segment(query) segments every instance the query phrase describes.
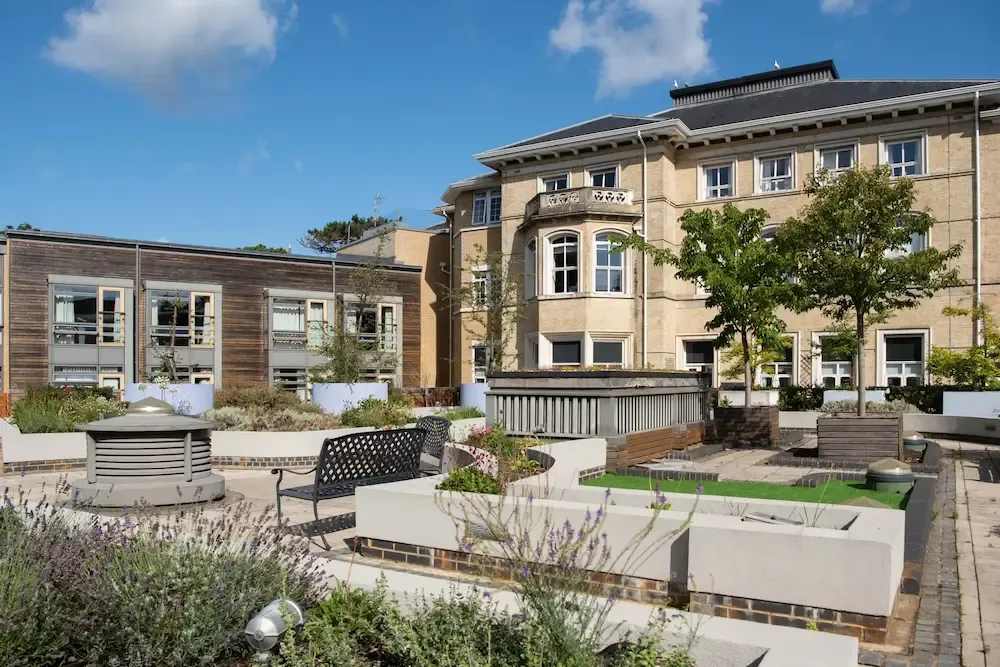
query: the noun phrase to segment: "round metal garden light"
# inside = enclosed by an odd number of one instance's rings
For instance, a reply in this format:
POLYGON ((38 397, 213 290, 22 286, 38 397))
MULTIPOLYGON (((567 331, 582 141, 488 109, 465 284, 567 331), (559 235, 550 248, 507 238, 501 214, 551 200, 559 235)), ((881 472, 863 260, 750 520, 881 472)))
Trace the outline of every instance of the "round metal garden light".
POLYGON ((282 636, 290 627, 294 628, 302 625, 304 621, 304 616, 300 607, 292 601, 279 598, 265 607, 248 622, 245 631, 245 635, 250 646, 258 652, 257 658, 259 662, 265 662, 270 658, 271 652, 279 643, 282 636))
POLYGON ((905 450, 913 452, 922 452, 926 447, 927 441, 918 434, 914 434, 904 437, 903 442, 905 450))
POLYGON ((905 493, 911 489, 915 479, 910 465, 894 459, 886 458, 873 463, 868 467, 866 475, 867 486, 881 492, 898 493, 905 493))
POLYGON ((87 478, 73 484, 73 500, 78 504, 99 507, 124 507, 140 504, 159 506, 215 500, 225 495, 225 479, 211 471, 211 432, 216 424, 204 420, 176 414, 171 404, 152 398, 147 398, 131 404, 126 415, 78 425, 77 429, 87 434, 87 478))

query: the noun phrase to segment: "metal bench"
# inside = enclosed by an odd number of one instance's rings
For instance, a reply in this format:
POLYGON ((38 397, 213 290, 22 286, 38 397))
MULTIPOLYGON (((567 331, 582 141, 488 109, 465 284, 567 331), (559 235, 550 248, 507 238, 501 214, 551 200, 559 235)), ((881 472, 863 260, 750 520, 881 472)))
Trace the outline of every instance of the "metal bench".
POLYGON ((318 514, 318 502, 353 495, 357 487, 387 483, 416 478, 419 474, 420 457, 428 432, 419 428, 407 428, 354 433, 324 440, 315 468, 305 471, 298 471, 287 468, 273 468, 270 473, 278 476, 276 486, 278 526, 282 527, 281 498, 285 497, 308 501, 313 504, 315 521, 300 532, 309 536, 318 535, 328 551, 330 547, 325 537, 325 533, 349 527, 345 521, 349 515, 341 515, 330 521, 322 521, 318 514), (313 482, 308 485, 281 489, 281 485, 285 472, 297 475, 314 474, 313 482))
POLYGON ((440 472, 444 446, 449 438, 451 423, 447 418, 435 415, 430 415, 420 418, 416 423, 416 428, 424 429, 428 434, 423 447, 423 452, 426 458, 422 462, 421 467, 422 471, 436 474, 440 472))

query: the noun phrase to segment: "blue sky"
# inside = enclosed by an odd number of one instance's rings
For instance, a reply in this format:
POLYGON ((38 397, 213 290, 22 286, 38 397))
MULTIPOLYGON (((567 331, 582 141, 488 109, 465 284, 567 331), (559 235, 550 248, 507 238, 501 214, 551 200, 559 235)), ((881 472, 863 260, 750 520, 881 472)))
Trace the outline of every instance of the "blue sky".
POLYGON ((1000 78, 1000 64, 988 48, 1000 24, 1000 8, 994 0, 482 0, 201 0, 196 3, 136 0, 6 0, 0 12, 0 224, 28 222, 45 229, 226 246, 250 244, 294 245, 304 229, 355 213, 369 214, 376 191, 384 195, 383 211, 399 211, 415 227, 435 221, 425 210, 436 205, 447 183, 484 171, 471 154, 607 113, 651 113, 670 106, 668 93, 674 79, 692 84, 769 69, 775 59, 784 67, 833 57, 843 78, 1000 78))

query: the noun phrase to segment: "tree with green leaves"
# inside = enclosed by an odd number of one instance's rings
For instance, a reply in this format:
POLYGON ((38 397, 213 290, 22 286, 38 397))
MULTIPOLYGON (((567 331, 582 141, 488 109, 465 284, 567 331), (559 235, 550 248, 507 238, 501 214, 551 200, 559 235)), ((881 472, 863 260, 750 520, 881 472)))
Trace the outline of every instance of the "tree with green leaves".
POLYGON ((893 177, 887 166, 846 170, 832 177, 823 170, 809 178, 805 190, 811 200, 798 218, 789 219, 780 229, 776 239, 778 250, 789 258, 796 282, 793 287, 795 308, 800 312, 818 308, 840 326, 853 327, 855 334, 855 373, 858 396, 858 415, 865 415, 865 347, 870 326, 887 321, 897 310, 913 308, 939 290, 961 284, 956 270, 948 267, 960 254, 962 247, 955 245, 945 248, 915 248, 914 240, 924 238, 936 222, 928 212, 913 210, 916 198, 913 180, 893 177))
POLYGON ((237 250, 261 252, 268 252, 272 253, 289 254, 289 249, 282 247, 274 247, 259 243, 255 245, 249 246, 238 247, 237 250))
POLYGON ((320 228, 310 229, 299 241, 301 245, 316 252, 327 254, 335 253, 342 245, 361 239, 365 232, 383 225, 398 224, 402 222, 402 217, 386 218, 376 214, 368 217, 362 217, 354 213, 348 221, 332 221, 320 228))
POLYGON ((24 231, 40 231, 39 229, 31 225, 30 223, 23 222, 15 226, 9 224, 5 226, 7 230, 24 231))
MULTIPOLYGON (((769 372, 773 372, 775 363, 786 357, 785 351, 792 346, 792 341, 787 338, 782 338, 782 345, 777 349, 767 349, 762 347, 759 341, 751 343, 750 362, 752 371, 755 375, 758 370, 771 368, 769 372)), ((737 379, 744 375, 745 371, 744 364, 744 351, 741 343, 735 343, 724 350, 720 356, 720 362, 723 366, 720 373, 721 377, 729 379, 737 379)))
POLYGON ((750 409, 754 378, 752 349, 780 350, 785 325, 776 312, 777 307, 786 301, 789 286, 785 275, 786 264, 771 242, 760 235, 769 216, 764 209, 740 210, 732 204, 727 204, 720 210, 686 211, 681 218, 681 227, 685 233, 679 255, 670 249, 653 246, 640 236, 634 234, 622 243, 622 247, 630 247, 647 254, 656 266, 669 265, 675 267, 678 278, 702 284, 708 293, 706 307, 717 314, 705 325, 708 331, 718 330, 714 345, 718 349, 723 349, 735 341, 741 346, 745 389, 745 408, 750 409))
POLYGON ((981 331, 982 339, 965 350, 958 351, 934 346, 928 358, 928 370, 936 376, 945 378, 956 385, 974 387, 981 390, 1000 388, 1000 331, 995 318, 986 306, 978 306, 970 309, 949 307, 943 309, 943 314, 949 317, 970 317, 976 325, 973 330, 981 331))
POLYGON ((456 287, 448 287, 452 303, 459 304, 464 311, 462 319, 464 331, 488 347, 487 373, 500 372, 506 368, 507 352, 516 340, 518 325, 523 318, 525 302, 524 297, 522 262, 515 258, 498 250, 487 251, 481 244, 476 244, 466 261, 463 273, 470 278, 456 287))

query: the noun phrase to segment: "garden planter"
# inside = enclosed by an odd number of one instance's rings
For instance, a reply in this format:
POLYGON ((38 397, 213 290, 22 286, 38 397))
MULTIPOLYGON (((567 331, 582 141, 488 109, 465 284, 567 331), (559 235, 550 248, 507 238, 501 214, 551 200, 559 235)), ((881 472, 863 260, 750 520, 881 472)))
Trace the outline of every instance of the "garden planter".
MULTIPOLYGON (((779 402, 779 390, 754 390, 751 394, 751 406, 776 406, 779 402)), ((743 407, 745 403, 745 392, 742 390, 726 390, 719 393, 720 403, 728 401, 728 407, 743 407)))
POLYGON ((463 383, 460 387, 460 405, 463 407, 476 407, 485 414, 486 410, 486 394, 490 387, 485 383, 463 383))
MULTIPOLYGON (((826 390, 823 394, 823 399, 824 405, 832 402, 841 401, 857 401, 857 390, 826 390)), ((866 389, 865 394, 865 399, 866 403, 875 402, 886 402, 885 390, 870 389, 866 389)))
POLYGON ((1000 418, 1000 391, 966 392, 953 392, 945 391, 942 398, 943 404, 942 414, 952 416, 989 418, 993 419, 1000 418))
POLYGON ((323 412, 330 414, 339 414, 348 408, 356 406, 362 401, 368 398, 387 400, 389 385, 381 382, 363 383, 316 383, 312 385, 312 402, 320 407, 323 412))
POLYGON ((779 410, 777 406, 759 406, 748 409, 741 407, 718 407, 714 409, 714 416, 712 424, 708 431, 713 441, 722 443, 729 447, 743 447, 766 448, 776 447, 779 443, 779 410))
POLYGON ((903 414, 871 414, 861 418, 855 414, 836 413, 820 417, 817 422, 818 457, 826 459, 880 459, 884 458, 901 459, 903 455, 903 414))
POLYGON ((124 399, 129 402, 136 402, 145 398, 154 398, 169 403, 174 409, 177 414, 188 415, 199 415, 214 407, 214 384, 198 384, 180 383, 172 384, 162 387, 154 383, 133 383, 125 386, 124 399))

